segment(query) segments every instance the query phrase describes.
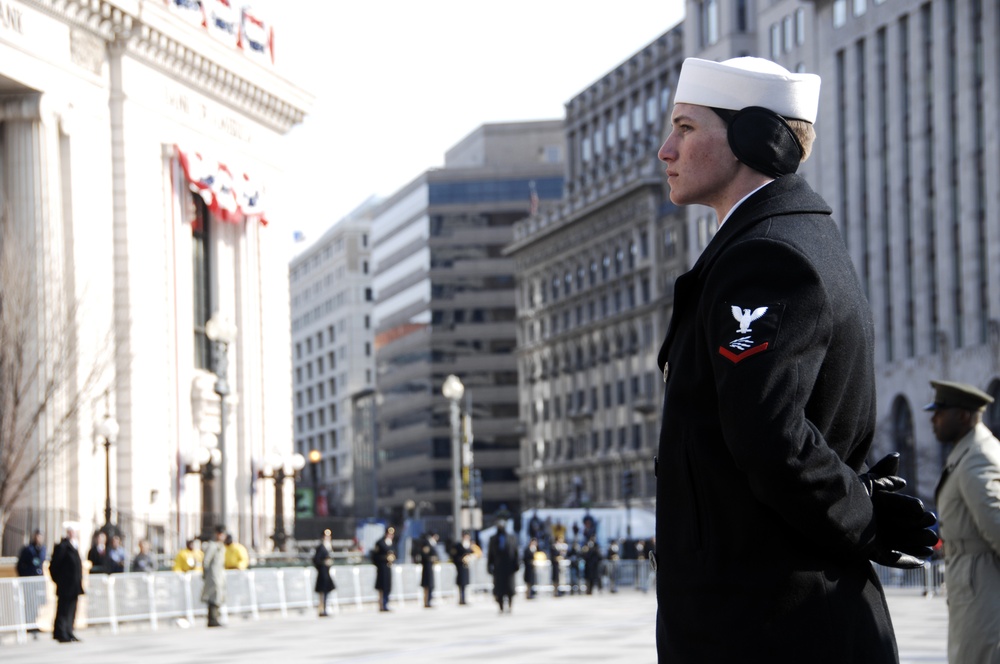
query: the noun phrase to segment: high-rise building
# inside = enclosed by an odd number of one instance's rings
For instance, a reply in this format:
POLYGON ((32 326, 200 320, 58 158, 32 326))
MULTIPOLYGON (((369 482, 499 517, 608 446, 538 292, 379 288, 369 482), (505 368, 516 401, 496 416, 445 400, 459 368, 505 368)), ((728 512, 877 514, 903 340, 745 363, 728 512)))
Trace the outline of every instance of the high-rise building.
POLYGON ((1000 5, 988 0, 824 0, 804 4, 814 10, 816 60, 808 66, 823 77, 817 143, 822 146, 815 183, 833 209, 871 305, 876 332, 876 363, 879 453, 901 452, 903 475, 925 500, 932 501, 946 450, 936 442, 923 406, 931 400, 930 379, 949 379, 973 384, 998 399, 984 417, 994 432, 1000 432, 1000 223, 1000 133, 1000 5))
POLYGON ((450 406, 441 389, 447 375, 454 374, 465 384, 463 411, 471 414, 474 466, 482 481, 481 509, 490 515, 503 505, 515 513, 520 505, 517 476, 519 440, 517 365, 515 359, 514 264, 502 251, 512 241, 514 223, 528 215, 533 206, 562 195, 564 142, 561 120, 483 125, 446 153, 444 168, 427 171, 385 201, 374 214, 372 233, 376 304, 375 310, 378 413, 377 460, 378 507, 382 516, 400 518, 405 507, 437 518, 441 533, 453 532, 444 522, 453 514, 452 430, 449 417, 450 406))
POLYGON ((515 226, 514 241, 505 251, 515 262, 520 413, 524 429, 520 454, 520 490, 526 508, 624 505, 627 492, 634 505, 652 507, 655 499, 654 463, 662 392, 656 357, 670 315, 674 280, 688 268, 683 213, 668 201, 664 174, 655 154, 663 138, 683 51, 682 30, 676 28, 665 33, 566 103, 565 141, 568 147, 564 196, 515 226))
POLYGON ((334 225, 290 262, 291 328, 293 378, 295 449, 308 460, 299 484, 310 492, 311 511, 317 516, 375 516, 367 513, 356 514, 354 482, 354 395, 374 388, 374 343, 371 249, 371 215, 378 201, 370 200, 334 225))

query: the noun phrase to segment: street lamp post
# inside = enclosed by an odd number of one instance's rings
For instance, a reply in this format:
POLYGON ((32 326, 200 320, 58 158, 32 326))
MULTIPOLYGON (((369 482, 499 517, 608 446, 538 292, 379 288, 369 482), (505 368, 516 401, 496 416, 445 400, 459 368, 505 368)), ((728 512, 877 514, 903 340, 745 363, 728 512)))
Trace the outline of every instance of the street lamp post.
POLYGON ((219 523, 216 512, 215 501, 215 481, 218 468, 221 462, 221 453, 215 445, 214 435, 210 433, 203 433, 201 442, 194 451, 184 456, 184 472, 188 474, 198 474, 201 484, 201 523, 200 530, 202 539, 211 539, 214 527, 219 523))
POLYGON ((219 472, 221 489, 220 508, 221 518, 220 523, 225 523, 227 516, 226 452, 226 433, 227 423, 226 398, 230 393, 230 388, 228 382, 228 346, 234 342, 237 334, 237 327, 226 315, 217 311, 205 324, 205 334, 213 342, 215 349, 214 355, 216 380, 214 390, 220 400, 220 431, 218 439, 219 461, 219 472))
POLYGON ((283 551, 288 538, 284 524, 284 494, 283 487, 285 479, 289 477, 294 478, 297 472, 305 466, 305 458, 300 454, 296 453, 286 456, 277 454, 269 455, 258 475, 259 478, 273 479, 275 486, 275 524, 272 538, 276 550, 283 551))
POLYGON ((103 446, 105 450, 106 490, 104 514, 104 525, 103 529, 109 536, 114 528, 111 522, 111 490, 110 486, 111 482, 110 477, 111 473, 110 464, 110 449, 117 437, 119 430, 119 426, 116 420, 111 416, 109 412, 106 412, 102 421, 97 425, 96 430, 97 434, 103 439, 103 446))
POLYGON ((452 373, 445 380, 442 387, 442 395, 449 400, 450 404, 452 471, 453 527, 454 541, 459 541, 461 537, 461 424, 460 402, 465 392, 464 383, 452 373))
POLYGON ((309 451, 308 458, 311 469, 311 474, 313 493, 313 514, 314 518, 320 516, 319 503, 319 491, 318 468, 319 464, 322 459, 322 453, 318 450, 314 449, 309 451))

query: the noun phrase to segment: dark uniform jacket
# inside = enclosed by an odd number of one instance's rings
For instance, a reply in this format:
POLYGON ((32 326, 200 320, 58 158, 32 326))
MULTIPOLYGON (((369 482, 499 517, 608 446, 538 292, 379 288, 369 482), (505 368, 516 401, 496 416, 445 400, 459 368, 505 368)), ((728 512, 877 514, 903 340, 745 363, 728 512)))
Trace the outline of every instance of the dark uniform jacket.
POLYGON ((657 642, 660 662, 897 662, 898 656, 884 595, 865 553, 875 537, 871 502, 858 478, 873 438, 876 411, 873 366, 873 328, 870 309, 828 206, 799 176, 788 175, 769 184, 746 199, 718 231, 690 272, 675 282, 673 317, 658 359, 667 381, 657 470, 657 642))
POLYGON ((434 565, 438 563, 438 558, 436 544, 430 537, 421 538, 420 549, 418 556, 421 567, 421 587, 434 589, 434 565))
POLYGON ((395 551, 392 543, 383 538, 376 542, 370 554, 372 562, 376 567, 376 575, 374 588, 382 592, 387 595, 391 592, 392 586, 392 566, 395 559, 395 551))
POLYGON ((82 562, 78 550, 72 545, 70 541, 64 538, 53 550, 49 571, 51 577, 56 586, 56 594, 60 597, 76 597, 85 593, 82 585, 82 562))
POLYGON ((487 564, 488 572, 492 575, 494 582, 494 596, 499 597, 505 595, 514 596, 516 583, 514 575, 518 571, 520 564, 518 553, 518 546, 517 535, 507 532, 498 532, 491 537, 488 545, 487 564), (501 545, 501 536, 503 540, 501 545))
POLYGON ((312 561, 317 573, 317 577, 314 588, 316 593, 328 593, 333 591, 336 587, 335 582, 331 574, 331 567, 334 561, 331 549, 330 550, 322 540, 317 546, 312 561))

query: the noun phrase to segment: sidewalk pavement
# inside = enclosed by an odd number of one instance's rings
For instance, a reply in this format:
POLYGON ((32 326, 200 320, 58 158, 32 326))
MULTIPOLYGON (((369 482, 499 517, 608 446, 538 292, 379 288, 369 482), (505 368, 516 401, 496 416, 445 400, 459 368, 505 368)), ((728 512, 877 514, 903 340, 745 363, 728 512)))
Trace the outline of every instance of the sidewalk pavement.
MULTIPOLYGON (((270 664, 336 662, 340 664, 397 662, 411 664, 451 662, 487 662, 522 663, 583 661, 638 664, 655 662, 655 596, 630 589, 613 594, 607 593, 590 596, 541 597, 531 601, 516 597, 512 613, 500 615, 490 595, 476 594, 470 606, 460 607, 451 598, 437 601, 435 607, 427 610, 412 603, 389 613, 378 613, 369 606, 360 611, 344 611, 322 620, 311 613, 293 613, 283 619, 277 614, 263 614, 259 621, 235 616, 225 628, 209 630, 202 622, 185 628, 172 624, 153 631, 146 627, 124 627, 118 635, 105 628, 79 631, 82 643, 58 644, 47 633, 22 645, 5 642, 0 648, 0 659, 5 664, 33 664, 63 660, 79 664, 109 664, 126 663, 161 664, 230 662, 270 664)), ((924 597, 917 591, 888 589, 888 598, 903 664, 946 664, 947 609, 943 597, 924 597)))

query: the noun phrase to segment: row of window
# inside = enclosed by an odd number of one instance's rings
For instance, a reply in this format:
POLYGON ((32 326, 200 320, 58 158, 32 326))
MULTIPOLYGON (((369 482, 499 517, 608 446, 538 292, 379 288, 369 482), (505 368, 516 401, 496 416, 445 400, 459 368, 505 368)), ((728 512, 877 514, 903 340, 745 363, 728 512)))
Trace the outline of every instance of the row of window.
POLYGON ((544 422, 561 420, 564 416, 568 417, 596 413, 602 402, 598 397, 603 393, 603 408, 608 409, 629 404, 629 396, 634 405, 652 398, 654 387, 654 375, 647 372, 641 376, 635 375, 628 381, 619 378, 614 384, 606 383, 599 390, 597 386, 591 386, 589 390, 582 388, 568 392, 561 398, 557 396, 533 402, 532 407, 531 420, 533 424, 544 422))
MULTIPOLYGON (((846 24, 848 9, 848 4, 850 3, 853 17, 859 17, 864 15, 867 11, 869 0, 834 0, 833 7, 833 23, 834 27, 841 27, 846 24)), ((871 0, 874 5, 878 5, 883 4, 886 0, 871 0)))
MULTIPOLYGON (((321 295, 328 292, 337 284, 342 282, 348 277, 346 267, 342 266, 337 269, 336 273, 327 274, 321 281, 317 281, 298 293, 292 297, 292 307, 296 308, 307 303, 321 295)), ((362 269, 360 274, 366 275, 370 273, 369 261, 365 260, 362 263, 362 269)), ((342 298, 347 296, 341 293, 342 298)))
MULTIPOLYGON (((333 259, 334 255, 342 253, 345 247, 345 237, 338 237, 332 242, 324 247, 322 251, 315 254, 291 270, 290 278, 293 283, 312 272, 314 270, 318 269, 326 262, 333 259)), ((364 232, 361 236, 361 247, 368 247, 368 235, 364 232)))
POLYGON ((783 54, 789 53, 795 48, 804 44, 806 36, 805 13, 805 8, 798 8, 794 13, 786 16, 780 21, 770 25, 770 54, 773 59, 777 59, 783 54))
POLYGON ((337 403, 332 403, 327 406, 302 414, 296 415, 296 433, 303 433, 314 430, 318 427, 322 427, 326 426, 328 416, 330 423, 337 423, 337 403))
MULTIPOLYGON (((314 307, 302 315, 293 319, 292 326, 292 330, 295 331, 333 313, 336 310, 350 303, 346 292, 341 292, 334 296, 329 298, 323 303, 314 307)), ((365 287, 363 290, 363 301, 368 302, 374 302, 374 293, 372 287, 365 287)))
POLYGON ((547 304, 550 299, 554 302, 575 292, 581 292, 590 287, 594 287, 635 268, 637 259, 645 259, 649 257, 648 234, 644 231, 639 233, 638 242, 634 241, 630 242, 627 250, 619 245, 612 253, 604 252, 600 258, 592 257, 588 268, 585 263, 578 263, 575 269, 568 268, 561 274, 555 274, 550 277, 547 288, 539 277, 533 280, 523 301, 537 306, 547 304))
POLYGON ((579 129, 580 139, 580 158, 585 164, 611 153, 617 144, 625 144, 631 138, 645 144, 645 137, 651 129, 659 125, 661 119, 669 107, 672 91, 664 79, 657 96, 654 92, 652 85, 647 86, 644 102, 639 92, 634 93, 629 107, 624 101, 620 102, 615 110, 609 109, 603 115, 592 120, 589 125, 584 125, 579 129))
POLYGON ((557 438, 553 441, 548 441, 532 447, 532 461, 549 462, 583 459, 595 456, 613 454, 617 452, 636 451, 653 447, 655 438, 645 435, 645 427, 639 422, 632 425, 606 429, 602 431, 592 431, 588 434, 566 438, 557 438))
POLYGON ((562 332, 566 332, 586 324, 598 322, 636 307, 649 304, 652 299, 651 281, 646 277, 642 277, 637 281, 638 293, 633 283, 629 282, 610 293, 604 293, 585 302, 578 303, 573 309, 566 308, 559 312, 552 313, 549 317, 541 317, 537 320, 538 326, 532 320, 524 324, 524 337, 528 343, 536 342, 536 334, 538 339, 546 339, 562 332))

